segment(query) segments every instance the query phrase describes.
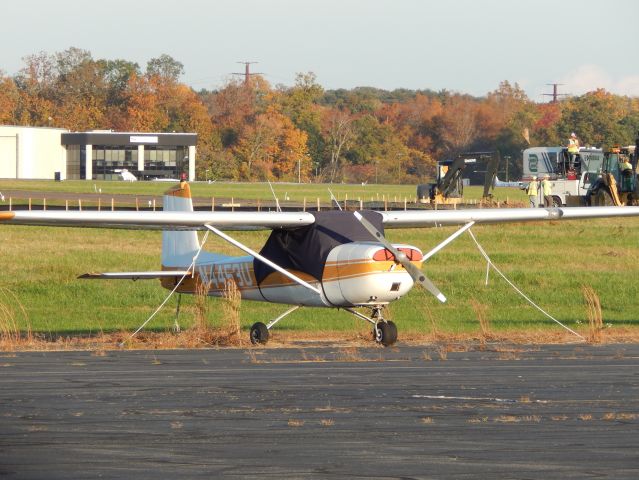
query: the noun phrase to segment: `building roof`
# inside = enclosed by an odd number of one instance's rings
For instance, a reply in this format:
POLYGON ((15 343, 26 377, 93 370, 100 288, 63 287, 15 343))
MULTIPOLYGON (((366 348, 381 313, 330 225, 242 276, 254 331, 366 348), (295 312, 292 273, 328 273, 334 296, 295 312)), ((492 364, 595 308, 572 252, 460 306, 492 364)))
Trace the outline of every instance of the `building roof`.
POLYGON ((84 132, 62 133, 61 140, 62 145, 151 145, 174 146, 193 146, 197 144, 197 133, 151 133, 129 132, 90 131, 84 132))

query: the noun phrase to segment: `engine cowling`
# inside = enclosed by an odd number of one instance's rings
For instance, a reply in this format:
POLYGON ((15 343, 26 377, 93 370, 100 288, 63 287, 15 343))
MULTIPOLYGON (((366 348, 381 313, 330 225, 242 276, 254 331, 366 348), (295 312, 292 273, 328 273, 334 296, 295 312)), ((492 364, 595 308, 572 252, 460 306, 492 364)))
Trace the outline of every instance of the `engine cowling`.
MULTIPOLYGON (((373 242, 354 242, 337 246, 330 253, 325 264, 322 283, 327 300, 334 306, 348 306, 385 304, 398 299, 410 291, 414 283, 412 278, 402 266, 396 263, 392 254, 382 246, 373 242)), ((409 259, 420 268, 423 256, 421 250, 411 245, 398 244, 394 246, 406 254, 409 259)))

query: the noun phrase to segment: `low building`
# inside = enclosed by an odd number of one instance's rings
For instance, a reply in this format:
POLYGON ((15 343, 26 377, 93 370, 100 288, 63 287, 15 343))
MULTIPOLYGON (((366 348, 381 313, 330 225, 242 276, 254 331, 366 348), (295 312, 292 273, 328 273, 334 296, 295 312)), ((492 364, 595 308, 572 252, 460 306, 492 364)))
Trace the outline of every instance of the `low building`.
POLYGON ((121 178, 121 171, 126 170, 140 180, 172 178, 178 179, 182 173, 186 173, 190 181, 195 178, 195 162, 197 134, 189 133, 126 133, 106 131, 62 133, 61 142, 66 148, 66 178, 74 179, 112 180, 121 178))
POLYGON ((115 180, 134 177, 139 180, 178 178, 184 173, 189 180, 194 180, 197 133, 152 133, 103 131, 71 132, 67 130, 54 128, 0 126, 0 178, 33 179, 62 179, 115 180))
POLYGON ((67 154, 64 146, 61 142, 61 135, 69 130, 54 128, 40 128, 16 126, 0 126, 0 178, 17 179, 54 179, 57 171, 63 179, 66 172, 66 160, 67 154))

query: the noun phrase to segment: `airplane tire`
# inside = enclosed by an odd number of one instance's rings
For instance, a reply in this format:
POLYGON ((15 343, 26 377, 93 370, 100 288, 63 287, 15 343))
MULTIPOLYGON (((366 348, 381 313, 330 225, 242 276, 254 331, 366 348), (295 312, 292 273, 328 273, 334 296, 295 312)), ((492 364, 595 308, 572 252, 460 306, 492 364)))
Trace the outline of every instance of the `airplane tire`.
POLYGON ((250 340, 253 345, 260 344, 266 344, 268 340, 269 336, 269 332, 267 327, 264 323, 260 322, 256 322, 250 329, 250 340))
POLYGON ((375 341, 385 346, 389 346, 394 344, 397 340, 397 329, 394 323, 390 321, 388 322, 382 322, 384 321, 376 323, 374 330, 375 336, 375 341))

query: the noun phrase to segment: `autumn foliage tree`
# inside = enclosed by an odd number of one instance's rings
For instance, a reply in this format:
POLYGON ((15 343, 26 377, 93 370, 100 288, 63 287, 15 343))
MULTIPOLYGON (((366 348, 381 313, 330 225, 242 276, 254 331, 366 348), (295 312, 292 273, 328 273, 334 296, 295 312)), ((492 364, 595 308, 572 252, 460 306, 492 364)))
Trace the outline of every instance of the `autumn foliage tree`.
POLYGON ((253 76, 248 83, 233 78, 219 89, 196 91, 180 81, 185 66, 165 53, 148 61, 143 71, 137 63, 122 59, 94 59, 89 51, 73 47, 53 54, 41 52, 25 57, 23 68, 13 76, 0 73, 0 122, 4 124, 63 127, 73 130, 106 129, 147 132, 197 132, 198 138, 197 177, 209 179, 351 182, 424 182, 433 176, 437 159, 451 158, 462 151, 499 151, 503 159, 509 158, 510 176, 515 179, 521 166, 521 151, 529 146, 563 144, 573 130, 586 145, 602 146, 633 143, 639 127, 639 99, 598 90, 552 103, 533 103, 518 84, 504 81, 482 98, 448 91, 398 89, 390 91, 369 87, 325 90, 312 72, 298 74, 293 85, 272 87, 263 77, 253 76))

